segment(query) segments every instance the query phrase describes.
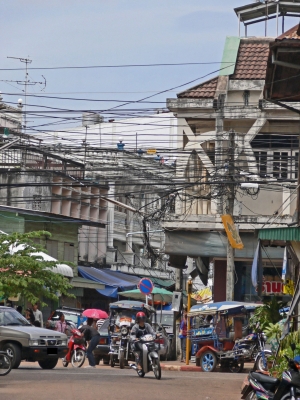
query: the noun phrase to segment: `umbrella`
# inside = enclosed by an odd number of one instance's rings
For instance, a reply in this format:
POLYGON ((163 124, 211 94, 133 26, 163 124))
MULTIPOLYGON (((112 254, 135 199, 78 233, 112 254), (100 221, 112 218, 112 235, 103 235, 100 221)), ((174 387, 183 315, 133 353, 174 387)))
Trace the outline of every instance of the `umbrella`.
MULTIPOLYGON (((152 299, 156 301, 168 303, 172 302, 173 293, 162 288, 157 288, 155 287, 151 293, 152 299)), ((136 290, 132 290, 118 293, 122 296, 138 300, 143 300, 145 299, 145 295, 141 293, 139 289, 134 289, 136 290)))
POLYGON ((104 319, 108 318, 108 314, 104 311, 99 309, 87 309, 83 312, 83 316, 85 316, 89 318, 98 319, 104 319))

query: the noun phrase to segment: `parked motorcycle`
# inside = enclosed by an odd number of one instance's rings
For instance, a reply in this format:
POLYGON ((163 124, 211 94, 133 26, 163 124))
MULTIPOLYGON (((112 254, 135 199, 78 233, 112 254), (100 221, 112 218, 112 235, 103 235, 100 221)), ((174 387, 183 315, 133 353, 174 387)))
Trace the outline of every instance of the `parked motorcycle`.
POLYGON ((258 333, 253 333, 249 335, 244 338, 239 340, 235 343, 234 350, 242 350, 245 361, 254 361, 254 370, 264 371, 268 371, 267 359, 272 356, 271 350, 265 349, 266 337, 264 333, 260 331, 256 332, 258 333))
POLYGON ((65 366, 66 368, 71 361, 72 366, 76 368, 77 368, 81 367, 84 363, 85 362, 86 354, 85 339, 83 338, 81 332, 77 329, 75 328, 71 330, 72 335, 69 340, 68 345, 68 352, 64 359, 62 360, 64 368, 65 366))
POLYGON ((283 372, 281 382, 279 379, 257 372, 249 372, 248 379, 249 384, 245 386, 242 392, 242 399, 251 400, 261 399, 268 400, 297 400, 300 396, 300 372, 299 374, 300 366, 299 361, 295 360, 287 358, 289 362, 289 369, 283 372))
POLYGON ((142 369, 140 370, 138 369, 136 364, 130 364, 131 368, 136 370, 139 377, 143 378, 147 372, 153 371, 156 379, 161 380, 161 369, 158 352, 159 350, 159 344, 155 342, 157 336, 150 334, 142 336, 138 341, 142 344, 141 357, 142 355, 142 369))

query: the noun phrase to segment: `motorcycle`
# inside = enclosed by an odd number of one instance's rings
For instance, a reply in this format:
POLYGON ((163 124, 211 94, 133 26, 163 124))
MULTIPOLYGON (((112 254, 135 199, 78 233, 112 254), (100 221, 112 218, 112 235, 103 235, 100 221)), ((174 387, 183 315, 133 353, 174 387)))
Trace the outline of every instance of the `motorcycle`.
POLYGON ((283 372, 281 382, 279 379, 257 372, 249 372, 248 379, 249 384, 242 389, 242 399, 251 400, 257 399, 272 400, 295 400, 300 398, 300 376, 299 372, 300 368, 299 360, 286 358, 288 359, 289 369, 283 372))
POLYGON ((272 356, 272 352, 265 349, 266 337, 264 333, 260 331, 256 332, 258 333, 253 333, 249 335, 244 338, 239 340, 235 343, 234 350, 242 351, 243 355, 245 361, 254 361, 254 370, 258 370, 263 372, 268 370, 267 359, 272 356))
POLYGON ((113 334, 111 337, 110 350, 109 355, 110 353, 110 363, 111 367, 115 367, 115 358, 119 359, 119 363, 120 369, 124 369, 125 365, 125 361, 126 363, 130 354, 130 348, 129 344, 130 334, 130 326, 123 325, 120 330, 120 334, 113 334))
POLYGON ((62 361, 64 368, 65 366, 66 368, 71 361, 72 366, 76 368, 77 368, 81 367, 84 363, 85 362, 86 354, 85 339, 83 338, 81 332, 77 329, 75 328, 71 330, 72 335, 69 340, 68 345, 68 353, 62 361))
POLYGON ((155 342, 157 336, 149 334, 142 336, 138 341, 142 344, 141 357, 142 355, 142 369, 138 369, 136 364, 130 364, 131 368, 136 370, 139 377, 143 378, 147 372, 153 371, 156 379, 161 380, 161 369, 158 352, 159 350, 159 344, 155 342))

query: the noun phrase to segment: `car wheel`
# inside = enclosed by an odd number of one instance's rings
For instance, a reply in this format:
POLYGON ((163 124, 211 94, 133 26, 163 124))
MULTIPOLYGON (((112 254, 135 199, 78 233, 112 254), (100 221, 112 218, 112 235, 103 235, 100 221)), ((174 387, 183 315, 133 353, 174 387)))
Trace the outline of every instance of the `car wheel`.
POLYGON ((21 362, 21 348, 16 344, 12 343, 8 343, 3 346, 3 349, 8 355, 11 359, 12 367, 13 369, 17 369, 19 366, 21 362))
POLYGON ((206 372, 212 372, 216 369, 217 365, 217 358, 214 352, 210 351, 205 351, 202 355, 200 361, 200 365, 203 371, 206 372))
POLYGON ((38 361, 38 363, 42 369, 51 369, 55 368, 58 362, 58 359, 45 359, 47 360, 42 360, 38 361))

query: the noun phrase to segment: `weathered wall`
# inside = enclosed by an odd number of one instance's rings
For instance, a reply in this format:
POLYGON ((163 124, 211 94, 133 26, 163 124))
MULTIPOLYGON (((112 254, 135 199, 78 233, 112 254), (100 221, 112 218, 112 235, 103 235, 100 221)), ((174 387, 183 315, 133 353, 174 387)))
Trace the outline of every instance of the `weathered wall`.
POLYGON ((50 184, 52 175, 48 174, 25 171, 17 171, 15 172, 4 172, 0 173, 0 184, 8 185, 5 187, 1 187, 0 196, 0 204, 29 209, 49 212, 51 207, 50 203, 51 195, 51 188, 50 184), (13 187, 13 185, 28 184, 29 182, 33 184, 32 186, 17 187, 13 187), (34 186, 35 184, 39 184, 41 183, 49 183, 49 186, 34 186))

